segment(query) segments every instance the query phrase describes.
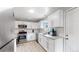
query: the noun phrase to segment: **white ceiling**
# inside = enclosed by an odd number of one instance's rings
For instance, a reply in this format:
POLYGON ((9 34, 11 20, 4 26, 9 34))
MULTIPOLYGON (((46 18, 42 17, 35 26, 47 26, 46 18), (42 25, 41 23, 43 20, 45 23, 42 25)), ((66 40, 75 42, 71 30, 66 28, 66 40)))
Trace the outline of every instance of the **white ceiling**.
POLYGON ((27 21, 25 20, 32 21, 38 21, 45 18, 46 17, 52 13, 57 9, 62 8, 60 9, 66 10, 70 8, 71 7, 15 7, 14 10, 14 16, 16 20, 27 21))
POLYGON ((58 8, 53 7, 55 8, 47 7, 15 7, 14 10, 14 16, 16 20, 21 20, 25 21, 23 20, 34 21, 38 21, 44 18, 49 15, 49 14, 57 9, 58 8))

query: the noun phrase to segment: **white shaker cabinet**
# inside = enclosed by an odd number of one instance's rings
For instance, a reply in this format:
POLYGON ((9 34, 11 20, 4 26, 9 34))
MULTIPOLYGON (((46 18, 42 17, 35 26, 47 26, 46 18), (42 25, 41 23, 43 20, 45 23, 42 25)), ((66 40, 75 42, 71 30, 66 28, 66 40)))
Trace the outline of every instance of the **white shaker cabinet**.
POLYGON ((38 36, 38 42, 41 43, 41 38, 39 33, 38 36))
POLYGON ((44 44, 44 39, 43 35, 40 35, 41 39, 40 37, 40 43, 43 48, 44 46, 43 47, 44 44))
POLYGON ((48 48, 48 38, 44 36, 43 37, 42 41, 43 39, 43 45, 42 45, 47 52, 48 48))
POLYGON ((37 29, 38 25, 37 23, 31 22, 27 22, 27 28, 30 29, 37 29))
POLYGON ((39 24, 37 23, 32 23, 31 26, 32 29, 38 29, 39 28, 39 24))
POLYGON ((48 41, 48 52, 54 52, 55 50, 55 43, 54 45, 55 42, 54 41, 56 40, 50 39, 48 41))
POLYGON ((63 52, 63 38, 59 38, 55 40, 55 52, 63 52))
POLYGON ((41 38, 39 33, 38 36, 38 41, 41 45, 41 38))
POLYGON ((41 34, 39 34, 39 38, 38 41, 42 47, 46 50, 49 48, 47 48, 48 42, 47 37, 46 37, 41 34))
POLYGON ((25 21, 27 22, 21 21, 16 21, 15 24, 15 28, 18 28, 18 25, 24 24, 28 26, 26 27, 29 29, 38 29, 39 28, 39 24, 35 22, 29 22, 25 21))
POLYGON ((38 36, 38 41, 42 47, 43 44, 43 39, 42 41, 43 37, 40 33, 38 36))
POLYGON ((60 38, 61 37, 57 38, 53 38, 47 37, 42 34, 39 34, 39 38, 38 41, 43 48, 48 52, 63 52, 63 38, 62 37, 60 38))
POLYGON ((27 33, 27 39, 25 40, 29 41, 36 40, 36 34, 34 33, 27 33))
POLYGON ((60 9, 56 11, 49 16, 48 15, 47 21, 48 19, 48 27, 63 27, 63 10, 60 9))
POLYGON ((48 52, 63 52, 63 38, 59 38, 55 39, 49 39, 48 42, 48 52))

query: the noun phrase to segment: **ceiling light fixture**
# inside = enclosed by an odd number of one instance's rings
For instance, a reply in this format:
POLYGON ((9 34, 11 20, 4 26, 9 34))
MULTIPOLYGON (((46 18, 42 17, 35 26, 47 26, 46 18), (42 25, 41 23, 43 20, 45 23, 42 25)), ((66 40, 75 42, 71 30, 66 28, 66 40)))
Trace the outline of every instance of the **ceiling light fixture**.
POLYGON ((35 12, 34 9, 30 9, 29 11, 30 13, 34 13, 35 12))

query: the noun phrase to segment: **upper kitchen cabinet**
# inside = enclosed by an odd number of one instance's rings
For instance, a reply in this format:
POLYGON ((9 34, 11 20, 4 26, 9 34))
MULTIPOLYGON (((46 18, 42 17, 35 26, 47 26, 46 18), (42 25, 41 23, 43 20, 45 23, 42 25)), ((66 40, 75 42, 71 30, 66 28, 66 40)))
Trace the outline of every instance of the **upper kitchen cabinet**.
POLYGON ((63 27, 63 10, 61 9, 56 10, 54 13, 53 13, 47 17, 48 23, 48 27, 63 27))
POLYGON ((16 21, 15 24, 15 28, 18 28, 18 25, 23 25, 21 24, 27 25, 27 29, 38 29, 39 27, 38 23, 34 22, 28 22, 20 21, 16 21))
POLYGON ((36 22, 35 22, 31 25, 32 27, 30 28, 35 29, 39 29, 39 24, 36 22))

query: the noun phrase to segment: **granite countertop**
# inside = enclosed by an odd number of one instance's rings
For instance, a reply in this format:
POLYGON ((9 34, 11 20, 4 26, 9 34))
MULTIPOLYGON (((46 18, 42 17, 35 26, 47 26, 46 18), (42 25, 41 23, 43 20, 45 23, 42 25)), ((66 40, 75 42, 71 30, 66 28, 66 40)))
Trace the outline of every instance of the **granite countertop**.
POLYGON ((47 34, 43 36, 45 36, 46 37, 54 40, 57 39, 62 38, 64 37, 56 36, 52 36, 47 34))
POLYGON ((55 40, 56 39, 63 38, 65 37, 57 36, 52 36, 48 34, 39 33, 42 35, 48 38, 55 40))

